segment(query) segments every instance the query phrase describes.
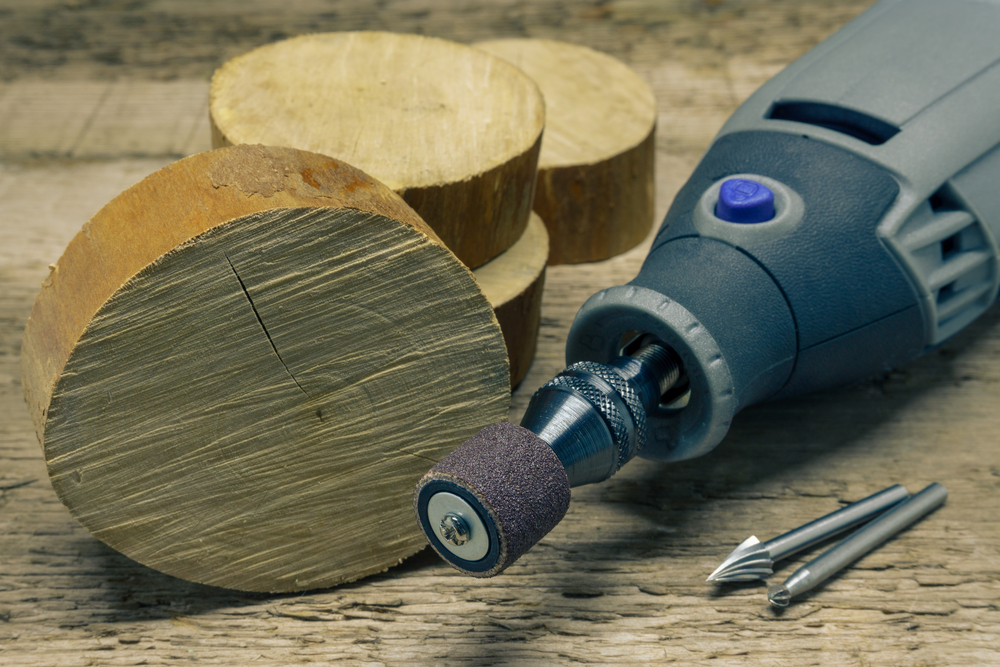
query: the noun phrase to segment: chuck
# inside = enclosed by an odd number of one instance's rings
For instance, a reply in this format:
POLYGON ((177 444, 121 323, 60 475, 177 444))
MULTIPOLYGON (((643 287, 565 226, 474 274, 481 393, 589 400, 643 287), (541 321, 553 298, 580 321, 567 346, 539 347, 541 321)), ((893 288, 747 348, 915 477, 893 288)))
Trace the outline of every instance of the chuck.
POLYGON ((625 349, 625 353, 606 364, 584 361, 571 365, 538 390, 532 398, 519 426, 509 423, 489 425, 433 467, 417 484, 414 499, 418 519, 432 547, 455 568, 476 577, 491 577, 501 572, 541 539, 564 517, 569 505, 571 487, 606 480, 642 450, 647 436, 647 413, 659 407, 662 397, 681 382, 681 364, 674 352, 650 336, 642 336, 625 349))

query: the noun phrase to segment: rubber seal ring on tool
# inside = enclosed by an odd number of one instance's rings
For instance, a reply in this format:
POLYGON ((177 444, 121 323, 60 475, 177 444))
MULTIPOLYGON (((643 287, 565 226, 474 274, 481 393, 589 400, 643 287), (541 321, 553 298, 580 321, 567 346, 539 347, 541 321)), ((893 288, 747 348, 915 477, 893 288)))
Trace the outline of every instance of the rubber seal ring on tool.
MULTIPOLYGON (((688 406, 682 410, 670 411, 659 409, 648 415, 646 447, 638 454, 641 458, 658 461, 678 461, 706 454, 720 442, 728 430, 737 406, 730 370, 715 340, 707 329, 682 305, 649 288, 628 285, 608 288, 590 297, 578 313, 567 340, 567 364, 584 361, 606 363, 618 355, 620 343, 619 336, 609 337, 608 332, 640 331, 652 334, 678 355, 687 374, 692 390, 688 406)), ((741 225, 723 223, 733 227, 741 225)))

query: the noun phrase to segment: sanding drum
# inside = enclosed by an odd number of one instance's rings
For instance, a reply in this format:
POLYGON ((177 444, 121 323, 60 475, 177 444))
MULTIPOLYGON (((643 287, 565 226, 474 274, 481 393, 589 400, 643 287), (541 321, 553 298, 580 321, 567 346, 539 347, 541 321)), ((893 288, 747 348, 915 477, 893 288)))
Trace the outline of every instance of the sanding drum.
POLYGON ((570 482, 564 466, 550 445, 528 429, 508 422, 488 426, 468 440, 456 455, 445 457, 420 479, 414 494, 414 503, 418 518, 432 547, 448 562, 464 573, 483 578, 494 576, 508 567, 557 525, 568 510, 570 499, 570 482))

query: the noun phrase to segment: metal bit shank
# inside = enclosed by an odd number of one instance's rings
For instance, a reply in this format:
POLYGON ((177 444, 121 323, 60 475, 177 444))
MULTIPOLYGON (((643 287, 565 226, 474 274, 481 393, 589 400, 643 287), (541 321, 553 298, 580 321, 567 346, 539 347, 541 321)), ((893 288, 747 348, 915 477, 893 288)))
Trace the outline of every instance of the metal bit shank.
POLYGON ((897 484, 800 527, 763 543, 774 561, 783 559, 823 539, 830 537, 867 521, 910 497, 908 491, 902 486, 897 484))
POLYGON ((947 489, 938 483, 933 483, 922 491, 855 532, 827 551, 798 570, 782 584, 772 586, 768 591, 769 602, 778 606, 787 606, 792 597, 809 590, 831 577, 845 567, 919 519, 943 504, 947 496, 947 489))
POLYGON ((909 497, 907 490, 900 485, 895 485, 822 517, 782 535, 762 543, 752 536, 739 545, 708 578, 707 581, 731 582, 756 580, 773 574, 773 563, 823 540, 840 533, 868 520, 909 497))

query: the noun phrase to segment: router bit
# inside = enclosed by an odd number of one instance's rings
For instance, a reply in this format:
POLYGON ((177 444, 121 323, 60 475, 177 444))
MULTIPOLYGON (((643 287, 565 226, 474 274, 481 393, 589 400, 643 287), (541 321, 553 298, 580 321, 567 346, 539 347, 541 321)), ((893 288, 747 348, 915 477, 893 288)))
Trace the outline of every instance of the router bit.
POLYGON ((821 541, 868 521, 908 498, 909 494, 905 488, 897 484, 763 543, 753 536, 743 541, 706 580, 722 582, 752 581, 767 577, 773 573, 773 563, 788 557, 821 541))
POLYGON ((628 284, 600 291, 583 304, 570 330, 565 353, 569 367, 534 395, 521 426, 504 424, 486 428, 432 468, 418 483, 413 499, 420 524, 433 547, 458 569, 480 577, 499 573, 547 533, 567 511, 571 486, 604 480, 635 455, 664 463, 704 455, 722 441, 738 411, 748 406, 858 381, 902 365, 962 330, 995 302, 1000 286, 1000 126, 995 115, 1000 106, 1000 1, 882 0, 758 89, 728 120, 672 204, 638 276, 628 284))

